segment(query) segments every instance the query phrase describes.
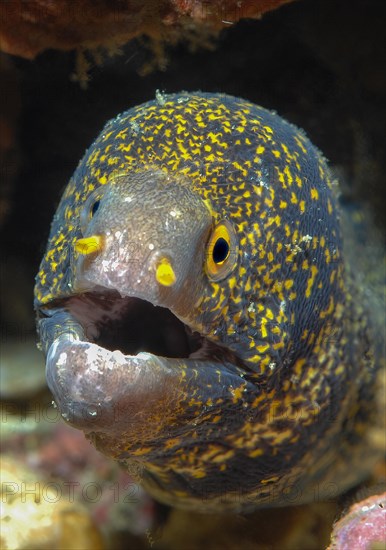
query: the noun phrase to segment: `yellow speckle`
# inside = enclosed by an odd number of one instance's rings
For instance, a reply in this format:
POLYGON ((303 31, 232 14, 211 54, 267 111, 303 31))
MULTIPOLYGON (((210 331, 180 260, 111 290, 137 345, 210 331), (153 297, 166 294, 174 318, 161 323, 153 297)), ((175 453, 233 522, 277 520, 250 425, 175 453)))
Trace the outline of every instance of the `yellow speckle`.
POLYGON ((310 193, 312 201, 313 200, 317 200, 319 198, 319 194, 317 189, 315 188, 311 188, 310 193))
POLYGON ((256 348, 259 353, 263 353, 267 351, 268 351, 269 347, 269 344, 265 344, 267 345, 260 345, 256 347, 256 348))
POLYGON ((261 334, 262 338, 267 338, 268 334, 266 326, 267 322, 267 319, 263 317, 261 320, 261 334))
POLYGON ((249 456, 252 458, 256 458, 256 457, 264 455, 263 454, 263 450, 260 448, 254 450, 249 452, 249 456))
POLYGON ((311 265, 311 275, 309 279, 307 281, 307 285, 305 293, 305 295, 308 299, 310 297, 312 288, 315 281, 315 278, 318 272, 318 270, 316 266, 315 265, 311 265))
POLYGON ((284 286, 287 290, 291 289, 294 283, 295 282, 291 279, 287 279, 289 280, 285 280, 284 285, 284 286))

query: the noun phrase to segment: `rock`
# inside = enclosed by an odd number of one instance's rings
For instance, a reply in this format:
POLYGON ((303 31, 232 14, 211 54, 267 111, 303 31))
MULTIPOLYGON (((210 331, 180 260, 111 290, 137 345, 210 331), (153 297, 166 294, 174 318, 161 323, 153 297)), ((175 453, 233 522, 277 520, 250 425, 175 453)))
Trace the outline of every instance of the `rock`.
POLYGON ((33 339, 21 344, 18 340, 13 340, 2 343, 0 355, 0 396, 4 399, 18 399, 32 396, 42 389, 46 387, 45 376, 45 366, 41 351, 37 350, 36 343, 33 339))
MULTIPOLYGON (((4 509, 2 513, 2 522, 6 528, 1 530, 11 546, 1 546, 12 549, 32 547, 31 533, 24 534, 22 522, 16 521, 18 515, 26 517, 30 514, 30 524, 35 526, 50 542, 49 548, 74 548, 63 538, 55 539, 58 546, 52 546, 51 531, 40 530, 41 523, 48 524, 61 535, 62 526, 78 522, 91 537, 94 524, 98 526, 97 532, 110 542, 123 532, 139 544, 153 524, 155 511, 153 502, 133 479, 115 463, 107 459, 92 446, 82 433, 66 425, 48 395, 45 399, 26 402, 6 402, 1 407, 2 461, 1 475, 4 509), (7 527, 12 519, 11 527, 7 527)), ((46 548, 38 538, 39 544, 33 541, 33 548, 46 548)), ((91 546, 82 546, 79 534, 77 548, 95 548, 91 546)))
POLYGON ((262 14, 292 0, 248 0, 241 2, 234 0, 195 1, 191 0, 155 0, 144 2, 111 2, 104 0, 96 3, 89 0, 50 2, 39 0, 28 2, 21 0, 14 0, 10 2, 2 2, 0 6, 2 29, 0 36, 0 48, 5 52, 31 59, 41 52, 49 48, 68 50, 76 48, 93 49, 97 47, 116 48, 124 44, 133 38, 144 34, 158 41, 172 38, 188 36, 193 32, 206 35, 209 29, 216 31, 243 18, 260 18, 262 14))
POLYGON ((290 550, 298 549, 320 550, 327 545, 332 524, 337 508, 336 502, 316 502, 308 505, 261 510, 245 516, 237 515, 204 515, 173 509, 165 526, 157 530, 147 532, 149 543, 155 550, 161 549, 176 550, 183 548, 191 550, 198 550, 202 548, 209 550, 237 550, 241 548, 247 550, 290 550))

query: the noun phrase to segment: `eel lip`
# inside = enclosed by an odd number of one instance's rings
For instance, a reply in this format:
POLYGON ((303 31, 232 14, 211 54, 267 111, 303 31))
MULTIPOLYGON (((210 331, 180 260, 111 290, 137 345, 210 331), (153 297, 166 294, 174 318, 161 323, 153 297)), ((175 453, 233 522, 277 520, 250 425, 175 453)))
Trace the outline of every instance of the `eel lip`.
POLYGON ((111 432, 112 429, 118 433, 128 430, 128 423, 137 426, 149 422, 149 418, 160 405, 169 398, 178 381, 165 360, 149 353, 140 353, 135 356, 125 356, 119 351, 112 352, 93 343, 63 339, 59 339, 52 344, 47 354, 46 369, 47 382, 63 418, 72 425, 85 431, 111 432))

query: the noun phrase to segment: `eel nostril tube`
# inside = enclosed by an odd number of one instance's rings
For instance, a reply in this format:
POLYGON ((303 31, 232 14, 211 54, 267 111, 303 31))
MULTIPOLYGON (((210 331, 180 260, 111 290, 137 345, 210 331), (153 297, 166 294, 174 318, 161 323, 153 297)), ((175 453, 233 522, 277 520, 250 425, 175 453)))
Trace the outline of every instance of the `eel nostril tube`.
POLYGON ((158 261, 156 272, 156 278, 157 282, 163 286, 169 287, 173 285, 176 281, 176 276, 174 272, 173 268, 169 260, 165 256, 158 261))
POLYGON ((99 253, 102 249, 102 237, 99 235, 91 235, 93 236, 77 239, 74 245, 75 249, 78 253, 84 255, 89 255, 95 253, 99 253))

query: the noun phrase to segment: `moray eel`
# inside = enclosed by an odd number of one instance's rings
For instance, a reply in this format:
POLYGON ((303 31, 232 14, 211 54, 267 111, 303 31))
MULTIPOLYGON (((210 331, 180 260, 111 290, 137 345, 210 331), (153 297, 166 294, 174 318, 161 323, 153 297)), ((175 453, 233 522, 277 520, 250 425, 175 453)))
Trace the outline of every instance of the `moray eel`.
POLYGON ((122 113, 108 123, 81 160, 64 193, 52 223, 47 249, 37 276, 35 302, 41 346, 46 355, 47 381, 63 419, 84 432, 100 451, 130 469, 154 498, 170 505, 203 512, 248 511, 258 507, 279 506, 333 497, 365 477, 379 457, 368 434, 379 413, 374 396, 378 364, 370 320, 344 262, 336 188, 325 160, 301 130, 266 109, 232 96, 199 92, 166 95, 122 113))

